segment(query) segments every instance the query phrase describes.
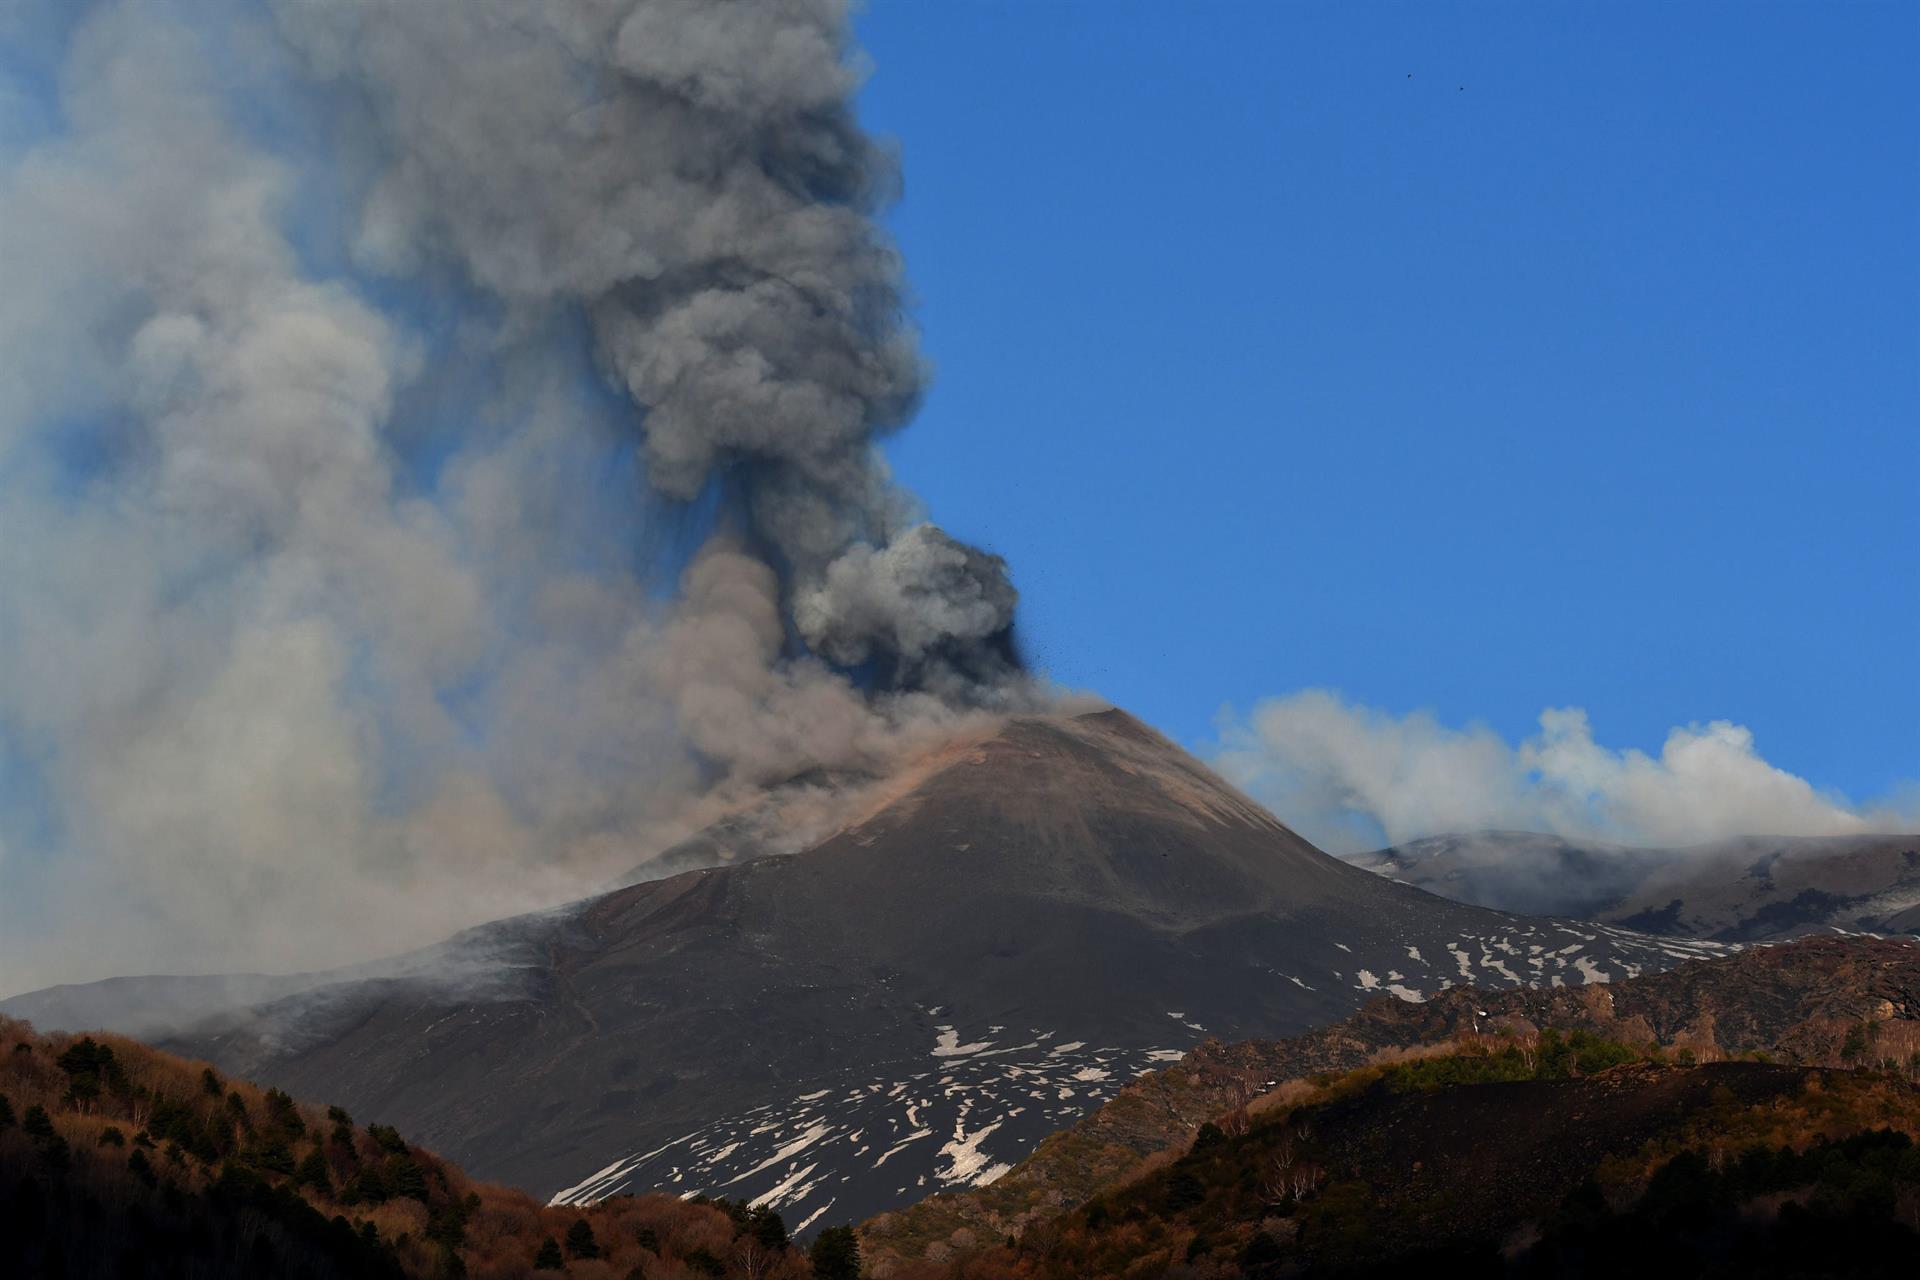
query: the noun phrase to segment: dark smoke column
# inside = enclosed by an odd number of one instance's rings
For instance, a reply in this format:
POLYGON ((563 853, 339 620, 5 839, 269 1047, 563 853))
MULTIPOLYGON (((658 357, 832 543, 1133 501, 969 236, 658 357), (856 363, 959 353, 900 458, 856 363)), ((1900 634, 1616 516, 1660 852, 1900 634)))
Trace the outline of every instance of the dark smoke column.
POLYGON ((789 622, 813 651, 840 665, 870 664, 885 682, 959 702, 993 701, 992 687, 1016 672, 1009 639, 1016 597, 1001 561, 910 519, 874 454, 876 439, 906 422, 923 390, 923 366, 902 313, 899 260, 873 216, 895 185, 891 159, 858 128, 849 101, 858 81, 842 0, 274 0, 280 28, 321 73, 364 95, 382 147, 357 249, 365 262, 402 274, 448 260, 535 325, 559 309, 579 307, 590 318, 600 366, 635 402, 652 488, 673 499, 691 499, 724 476, 751 549, 773 562, 789 622))

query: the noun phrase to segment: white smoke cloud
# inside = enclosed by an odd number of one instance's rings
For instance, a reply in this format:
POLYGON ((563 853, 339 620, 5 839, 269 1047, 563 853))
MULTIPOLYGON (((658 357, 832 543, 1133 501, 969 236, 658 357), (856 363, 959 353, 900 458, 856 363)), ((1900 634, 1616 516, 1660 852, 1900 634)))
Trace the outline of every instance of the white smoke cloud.
POLYGON ((1261 702, 1246 717, 1223 716, 1218 766, 1301 834, 1334 852, 1356 852, 1436 834, 1485 830, 1527 830, 1622 844, 1680 847, 1742 834, 1835 835, 1896 828, 1913 821, 1892 807, 1864 809, 1768 762, 1757 752, 1751 730, 1725 720, 1671 729, 1658 755, 1597 743, 1584 710, 1551 708, 1541 714, 1538 733, 1514 745, 1483 724, 1453 729, 1423 711, 1397 716, 1348 702, 1329 690, 1310 690, 1261 702))
POLYGON ((953 539, 933 526, 922 524, 911 527, 879 550, 857 545, 831 564, 819 579, 801 591, 795 605, 795 620, 813 648, 832 659, 849 665, 867 662, 877 646, 915 664, 952 639, 978 643, 1003 632, 1012 624, 1017 599, 997 559, 953 539))

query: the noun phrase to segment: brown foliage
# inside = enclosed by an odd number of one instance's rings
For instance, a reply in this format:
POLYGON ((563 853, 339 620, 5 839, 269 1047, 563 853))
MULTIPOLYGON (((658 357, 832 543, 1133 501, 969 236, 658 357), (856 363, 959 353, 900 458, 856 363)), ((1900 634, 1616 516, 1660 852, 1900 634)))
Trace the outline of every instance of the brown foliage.
MULTIPOLYGON (((725 1208, 658 1195, 614 1198, 589 1207, 550 1207, 513 1188, 473 1181, 456 1166, 409 1142, 399 1154, 361 1123, 346 1129, 324 1105, 268 1099, 268 1091, 245 1081, 218 1078, 217 1091, 206 1084, 207 1063, 186 1061, 122 1036, 39 1035, 26 1023, 0 1017, 0 1091, 17 1117, 43 1107, 71 1152, 66 1178, 80 1180, 110 1218, 148 1193, 130 1166, 137 1152, 163 1182, 189 1195, 205 1192, 227 1166, 243 1167, 274 1187, 294 1186, 293 1168, 317 1151, 329 1169, 331 1188, 300 1184, 297 1192, 324 1217, 344 1216, 357 1231, 370 1225, 410 1277, 444 1275, 449 1218, 463 1217, 457 1250, 471 1280, 521 1280, 561 1274, 572 1280, 621 1280, 633 1274, 652 1280, 708 1280, 687 1259, 710 1257, 738 1280, 803 1280, 810 1272, 799 1250, 750 1243, 725 1208), (532 1262, 542 1240, 561 1237, 581 1217, 590 1221, 602 1256, 567 1261, 562 1272, 533 1272, 532 1262), (85 1039, 110 1051, 116 1074, 97 1089, 76 1088, 60 1057, 85 1039), (100 1137, 112 1126, 129 1139, 123 1146, 101 1145, 100 1137), (372 1169, 379 1194, 368 1196, 356 1179, 372 1169)), ((0 1134, 0 1172, 12 1176, 36 1170, 36 1148, 17 1126, 0 1134)))

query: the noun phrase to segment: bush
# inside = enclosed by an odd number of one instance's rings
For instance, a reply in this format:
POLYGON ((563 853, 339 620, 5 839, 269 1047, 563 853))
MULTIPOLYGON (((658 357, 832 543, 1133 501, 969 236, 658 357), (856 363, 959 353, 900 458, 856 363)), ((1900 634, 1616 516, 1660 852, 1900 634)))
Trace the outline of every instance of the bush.
MULTIPOLYGON (((1550 1079, 1593 1074, 1614 1066, 1641 1060, 1644 1055, 1634 1047, 1577 1030, 1564 1037, 1550 1027, 1541 1033, 1538 1044, 1538 1078, 1550 1079)), ((1687 1061, 1684 1052, 1680 1060, 1687 1061)))
POLYGON ((1382 1076, 1383 1085, 1396 1092, 1427 1092, 1459 1085, 1528 1080, 1536 1074, 1518 1048, 1509 1046, 1490 1054, 1463 1053, 1414 1060, 1393 1065, 1382 1076))
POLYGON ((1167 1213, 1176 1213, 1203 1203, 1206 1195, 1205 1186, 1194 1172, 1188 1169, 1176 1169, 1167 1180, 1164 1201, 1167 1213))

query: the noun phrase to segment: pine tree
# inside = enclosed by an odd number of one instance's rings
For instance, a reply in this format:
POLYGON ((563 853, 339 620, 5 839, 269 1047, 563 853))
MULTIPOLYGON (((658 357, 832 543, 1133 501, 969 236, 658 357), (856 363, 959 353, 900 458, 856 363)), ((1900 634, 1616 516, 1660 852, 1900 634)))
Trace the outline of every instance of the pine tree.
POLYGON ((150 1188, 156 1184, 156 1175, 144 1150, 136 1148, 132 1153, 128 1161, 128 1170, 138 1180, 150 1188))
POLYGON ((751 1209, 747 1216, 745 1226, 757 1243, 769 1250, 781 1250, 787 1245, 788 1237, 783 1218, 777 1211, 767 1207, 751 1209))
POLYGON ((590 1259, 600 1256, 600 1249, 591 1226, 585 1218, 580 1218, 569 1228, 566 1238, 566 1253, 573 1258, 590 1259))
POLYGON ((55 1131, 49 1115, 42 1105, 34 1104, 27 1108, 23 1122, 23 1131, 29 1137, 44 1141, 55 1136, 55 1131))
POLYGON ((541 1245, 534 1259, 534 1269, 539 1270, 550 1270, 556 1271, 564 1269, 564 1262, 559 1245, 555 1239, 548 1237, 541 1245))
POLYGON ((294 1175, 295 1184, 309 1187, 323 1194, 331 1194, 332 1186, 330 1168, 325 1156, 319 1149, 315 1149, 301 1161, 294 1175))
POLYGON ((814 1280, 858 1280, 861 1262, 858 1239, 853 1227, 839 1226, 824 1229, 815 1240, 809 1254, 814 1280))

